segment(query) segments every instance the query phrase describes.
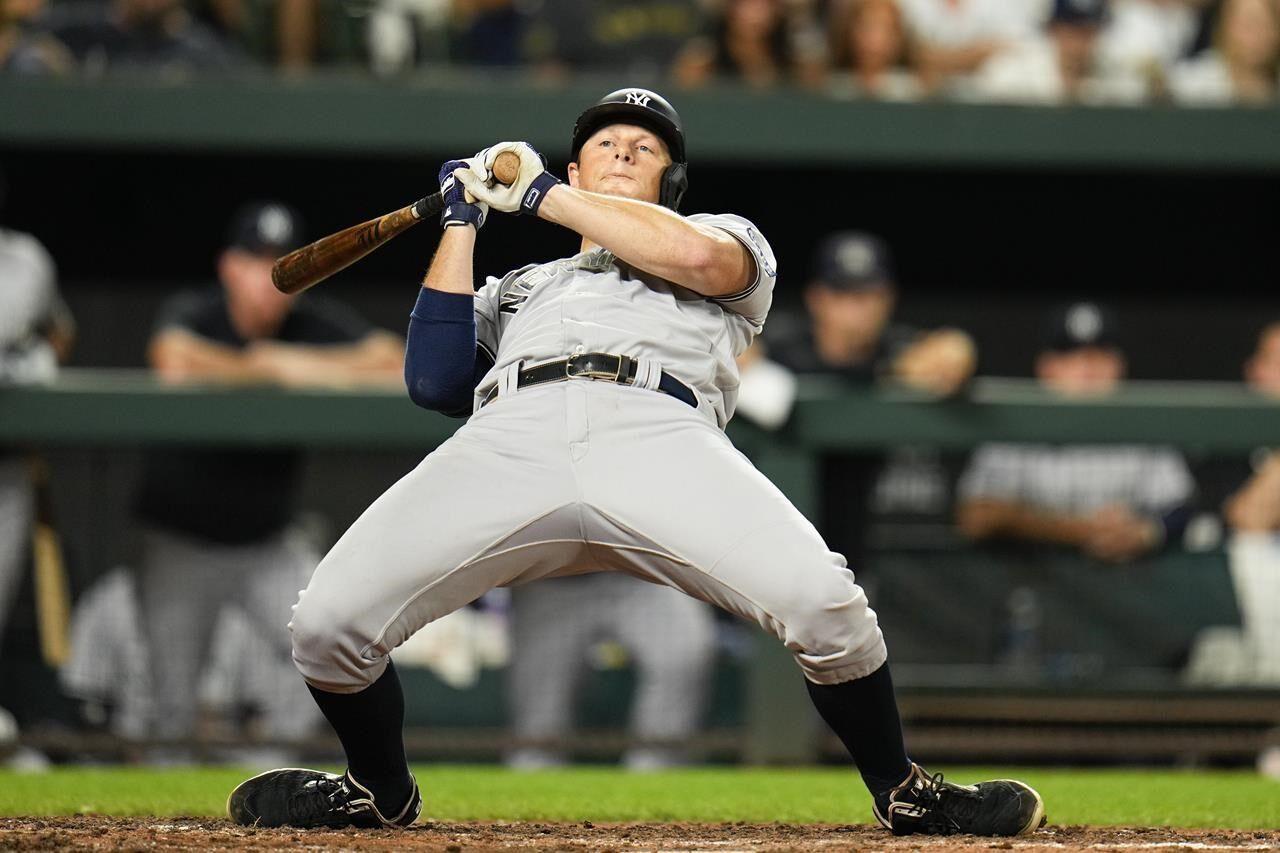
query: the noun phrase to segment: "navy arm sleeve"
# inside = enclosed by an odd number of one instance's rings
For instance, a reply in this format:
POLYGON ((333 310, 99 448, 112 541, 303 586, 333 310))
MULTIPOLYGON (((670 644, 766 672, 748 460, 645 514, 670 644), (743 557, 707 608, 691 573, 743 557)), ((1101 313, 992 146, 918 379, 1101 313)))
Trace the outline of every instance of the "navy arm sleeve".
POLYGON ((419 406, 454 416, 464 416, 471 411, 474 387, 492 365, 492 359, 477 344, 473 296, 465 294, 457 294, 422 288, 410 318, 405 357, 405 380, 410 398, 419 406))

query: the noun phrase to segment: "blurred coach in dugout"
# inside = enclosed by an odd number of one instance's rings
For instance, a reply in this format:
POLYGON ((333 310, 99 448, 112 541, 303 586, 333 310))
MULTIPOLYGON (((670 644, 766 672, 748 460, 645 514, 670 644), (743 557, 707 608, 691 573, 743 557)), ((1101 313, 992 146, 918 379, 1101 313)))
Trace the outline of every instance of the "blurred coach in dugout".
MULTIPOLYGON (((290 608, 319 560, 312 544, 291 532, 302 453, 296 449, 156 448, 147 455, 136 510, 144 528, 139 590, 155 695, 155 738, 182 740, 194 735, 197 683, 218 613, 226 603, 239 604, 270 642, 271 652, 288 662, 290 608)), ((404 346, 400 338, 376 329, 348 308, 316 296, 294 297, 278 293, 270 278, 274 259, 302 244, 300 222, 292 210, 277 203, 258 203, 243 208, 233 220, 226 249, 218 256, 218 286, 176 295, 162 308, 147 354, 153 367, 164 381, 323 386, 399 381, 404 346)), ((315 717, 301 711, 312 706, 300 680, 280 687, 297 693, 297 703, 281 702, 285 711, 266 721, 267 737, 287 739, 306 734, 315 717)))
MULTIPOLYGON (((795 383, 783 380, 794 374, 830 377, 854 388, 884 385, 908 388, 941 398, 960 393, 974 374, 977 354, 968 334, 956 328, 925 330, 893 320, 899 289, 889 248, 879 236, 851 230, 830 234, 817 248, 804 292, 806 314, 772 318, 764 337, 765 352, 753 347, 743 358, 739 411, 764 426, 774 425, 786 418, 795 395, 795 383)), ((820 526, 833 549, 845 554, 853 566, 864 567, 870 537, 890 545, 891 537, 908 539, 912 548, 928 544, 930 530, 946 541, 955 536, 951 531, 951 486, 957 466, 930 447, 898 447, 885 452, 843 452, 823 458, 823 518, 820 526)))
MULTIPOLYGON (((1195 484, 1181 454, 1171 447, 1115 444, 990 444, 979 447, 960 483, 959 526, 963 534, 974 540, 1007 539, 1068 547, 1093 558, 1116 563, 1126 563, 1179 540, 1188 520, 1195 484)), ((1082 301, 1053 313, 1047 326, 1044 346, 1035 363, 1035 373, 1041 385, 1057 395, 1076 399, 1105 396, 1115 391, 1124 377, 1128 366, 1117 339, 1114 315, 1105 307, 1082 301)))

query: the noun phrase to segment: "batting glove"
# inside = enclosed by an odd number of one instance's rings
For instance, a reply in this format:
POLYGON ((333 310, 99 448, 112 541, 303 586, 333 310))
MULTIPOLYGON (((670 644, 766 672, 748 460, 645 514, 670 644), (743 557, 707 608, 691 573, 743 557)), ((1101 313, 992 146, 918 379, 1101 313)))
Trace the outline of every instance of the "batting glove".
POLYGON ((470 160, 451 160, 444 163, 439 170, 440 187, 443 203, 440 220, 443 227, 472 225, 478 230, 482 227, 487 217, 489 205, 480 201, 468 202, 465 197, 466 188, 455 178, 455 172, 470 169, 475 157, 470 160))
POLYGON ((561 182, 547 171, 545 158, 526 142, 502 142, 478 153, 470 169, 456 171, 455 175, 478 201, 482 201, 503 212, 535 215, 548 191, 561 182), (511 186, 491 181, 491 170, 498 155, 509 150, 517 154, 520 160, 519 174, 511 186))

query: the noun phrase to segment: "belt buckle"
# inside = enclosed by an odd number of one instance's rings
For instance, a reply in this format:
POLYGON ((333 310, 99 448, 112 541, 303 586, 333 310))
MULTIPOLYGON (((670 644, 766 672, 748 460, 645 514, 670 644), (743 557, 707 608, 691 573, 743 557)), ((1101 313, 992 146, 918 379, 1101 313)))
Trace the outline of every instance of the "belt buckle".
POLYGON ((565 361, 565 375, 570 378, 582 376, 594 380, 604 380, 619 383, 624 366, 624 361, 621 357, 617 357, 617 366, 613 372, 588 368, 578 369, 579 360, 587 358, 598 353, 580 353, 569 356, 565 361))

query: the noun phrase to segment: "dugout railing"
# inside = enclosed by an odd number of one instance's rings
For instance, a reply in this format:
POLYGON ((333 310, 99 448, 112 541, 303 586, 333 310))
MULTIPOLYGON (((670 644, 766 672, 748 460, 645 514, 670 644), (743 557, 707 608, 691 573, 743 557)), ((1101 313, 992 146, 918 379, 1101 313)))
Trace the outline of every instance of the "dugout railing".
MULTIPOLYGON (((985 441, 1163 443, 1197 454, 1245 455, 1280 436, 1280 406, 1233 384, 1133 383, 1109 398, 1065 403, 1024 380, 981 379, 963 399, 940 401, 901 391, 852 392, 818 381, 804 382, 794 416, 783 430, 769 434, 740 418, 729 427, 735 443, 812 518, 819 508, 818 472, 822 453, 918 444, 963 451, 985 441)), ((946 677, 931 677, 925 668, 907 668, 899 686, 913 744, 922 754, 957 759, 990 758, 1088 760, 1196 758, 1239 762, 1257 752, 1280 722, 1280 693, 1275 690, 1186 690, 1168 682, 1145 684, 1129 674, 1099 690, 1085 681, 1019 685, 1016 679, 991 682, 984 674, 940 666, 946 677)), ((292 445, 320 450, 385 449, 425 452, 451 435, 460 422, 415 408, 398 389, 331 391, 160 385, 140 371, 67 370, 53 385, 0 388, 0 445, 40 448, 135 448, 172 443, 258 447, 292 445)), ((740 731, 713 733, 711 751, 756 762, 804 761, 831 747, 820 738, 791 658, 773 639, 760 636, 741 685, 744 724, 740 731)), ((496 741, 482 732, 455 732, 443 737, 418 732, 413 741, 428 751, 462 750, 467 756, 494 752, 496 741)), ((604 735, 583 742, 602 755, 618 745, 604 735)), ((1188 577, 1210 577, 1191 565, 1188 577)))

